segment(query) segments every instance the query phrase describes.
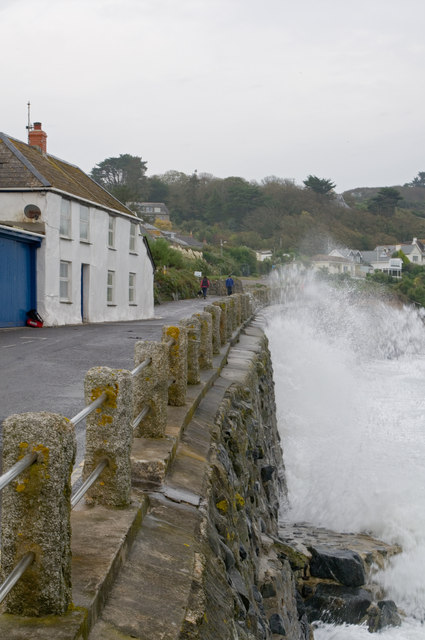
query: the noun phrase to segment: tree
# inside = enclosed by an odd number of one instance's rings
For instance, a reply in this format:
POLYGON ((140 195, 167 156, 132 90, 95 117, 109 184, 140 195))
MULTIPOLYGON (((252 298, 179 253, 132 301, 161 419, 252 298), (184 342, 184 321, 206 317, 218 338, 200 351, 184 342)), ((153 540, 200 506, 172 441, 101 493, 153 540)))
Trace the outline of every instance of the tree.
POLYGON ((418 172, 417 176, 409 183, 408 183, 404 186, 415 187, 425 187, 425 172, 418 172))
POLYGON ((145 175, 147 167, 147 163, 140 157, 127 154, 122 154, 118 157, 110 157, 99 163, 93 168, 90 175, 95 181, 106 189, 119 200, 124 203, 128 202, 144 200, 147 190, 147 183, 145 175))
POLYGON ((331 191, 335 188, 336 184, 331 181, 332 180, 319 178, 313 175, 309 175, 306 180, 303 181, 303 184, 309 189, 319 194, 324 195, 329 195, 331 191))
POLYGON ((222 182, 224 193, 224 204, 222 212, 229 228, 234 229, 240 229, 242 225, 244 217, 251 211, 261 205, 262 201, 262 196, 261 191, 257 184, 251 183, 240 177, 232 177, 225 178, 222 182))
POLYGON ((385 187, 380 189, 377 195, 368 201, 368 209, 373 212, 379 215, 392 216, 398 203, 402 198, 399 191, 392 187, 385 187))
POLYGON ((148 185, 148 189, 147 202, 165 202, 169 195, 169 186, 166 182, 162 181, 159 176, 154 175, 147 178, 148 185))

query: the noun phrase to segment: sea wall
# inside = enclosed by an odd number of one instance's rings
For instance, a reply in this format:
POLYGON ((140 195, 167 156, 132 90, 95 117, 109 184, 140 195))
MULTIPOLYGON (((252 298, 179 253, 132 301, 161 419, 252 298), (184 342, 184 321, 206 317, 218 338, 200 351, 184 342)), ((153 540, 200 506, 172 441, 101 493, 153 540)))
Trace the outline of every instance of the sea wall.
POLYGON ((285 473, 276 422, 273 372, 266 338, 259 329, 249 328, 240 340, 236 354, 233 350, 229 359, 230 368, 237 366, 239 379, 228 387, 215 415, 211 414, 211 443, 199 531, 199 546, 196 577, 192 586, 190 599, 180 637, 209 640, 233 638, 274 638, 285 637, 289 640, 296 640, 310 637, 310 629, 305 617, 299 621, 297 612, 295 583, 288 560, 281 554, 277 538, 279 506, 286 493, 285 473))

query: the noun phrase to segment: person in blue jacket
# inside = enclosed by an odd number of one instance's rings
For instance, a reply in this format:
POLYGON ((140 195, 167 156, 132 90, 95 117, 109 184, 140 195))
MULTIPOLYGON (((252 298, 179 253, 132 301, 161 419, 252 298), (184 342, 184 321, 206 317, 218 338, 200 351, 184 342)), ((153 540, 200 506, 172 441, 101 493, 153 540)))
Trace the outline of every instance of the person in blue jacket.
POLYGON ((226 280, 225 284, 227 289, 227 293, 229 296, 232 295, 234 283, 234 281, 231 274, 230 274, 226 280))

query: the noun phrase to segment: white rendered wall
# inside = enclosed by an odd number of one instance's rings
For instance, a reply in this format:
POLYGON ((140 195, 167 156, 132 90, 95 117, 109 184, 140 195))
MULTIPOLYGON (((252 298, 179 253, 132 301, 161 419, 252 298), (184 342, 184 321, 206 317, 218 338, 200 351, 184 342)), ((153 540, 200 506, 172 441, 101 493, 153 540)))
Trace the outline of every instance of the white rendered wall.
POLYGON ((154 312, 153 303, 153 270, 142 237, 136 234, 136 252, 130 253, 129 247, 131 218, 124 216, 115 215, 115 249, 108 248, 108 231, 109 215, 106 211, 93 207, 89 207, 89 241, 80 241, 80 202, 71 200, 71 228, 70 239, 61 238, 59 234, 61 196, 49 193, 46 213, 49 229, 46 233, 46 244, 44 312, 45 321, 48 325, 81 323, 81 264, 88 265, 88 289, 85 293, 87 300, 84 312, 85 318, 90 322, 100 322, 120 320, 133 320, 152 317, 154 312), (71 262, 71 302, 62 302, 59 297, 59 273, 61 260, 71 262), (113 304, 107 304, 107 270, 115 270, 115 295, 113 304), (129 304, 128 280, 130 271, 136 274, 136 297, 135 304, 129 304))
POLYGON ((29 204, 33 204, 39 207, 42 213, 46 206, 46 194, 32 191, 16 193, 14 192, 6 192, 2 191, 0 194, 0 223, 3 221, 15 221, 18 223, 24 222, 27 224, 34 224, 45 221, 42 216, 38 221, 27 218, 24 213, 25 207, 29 204))
POLYGON ((88 264, 88 280, 87 302, 84 314, 87 321, 98 322, 152 318, 154 313, 153 294, 153 269, 137 224, 136 245, 134 253, 129 251, 131 216, 116 215, 115 249, 108 249, 108 229, 109 215, 107 211, 94 207, 89 207, 90 230, 88 242, 80 241, 80 201, 71 200, 71 231, 69 240, 59 236, 61 196, 52 192, 41 194, 36 192, 14 193, 2 192, 0 198, 0 221, 29 222, 22 211, 27 204, 35 204, 41 209, 41 216, 37 222, 45 222, 45 238, 37 252, 37 308, 47 326, 81 323, 81 264, 88 264), (71 262, 71 293, 69 302, 62 302, 59 297, 60 260, 71 262), (107 304, 107 270, 115 270, 115 296, 113 304, 107 304), (135 302, 129 303, 129 272, 136 273, 135 302))

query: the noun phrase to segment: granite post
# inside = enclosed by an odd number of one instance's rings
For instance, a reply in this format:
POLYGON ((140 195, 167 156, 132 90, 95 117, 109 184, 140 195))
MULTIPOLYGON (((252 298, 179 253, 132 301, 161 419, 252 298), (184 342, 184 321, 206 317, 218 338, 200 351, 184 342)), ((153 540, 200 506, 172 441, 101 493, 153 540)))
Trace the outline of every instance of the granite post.
POLYGON ((232 296, 235 301, 236 324, 237 328, 241 325, 242 321, 242 305, 241 294, 236 294, 232 296))
POLYGON ((208 305, 204 307, 204 312, 210 313, 212 318, 212 342, 213 354, 219 354, 221 346, 220 331, 220 319, 222 312, 221 308, 217 305, 208 305))
POLYGON ((212 361, 213 353, 212 330, 212 315, 207 312, 201 312, 194 315, 200 320, 200 342, 199 365, 201 369, 211 369, 213 365, 212 361))
POLYGON ((187 384, 192 385, 200 384, 200 347, 201 325, 200 321, 197 317, 193 316, 191 318, 182 320, 181 325, 186 328, 187 332, 187 384))
POLYGON ((236 330, 238 325, 237 316, 237 305, 235 296, 232 295, 228 300, 230 308, 230 313, 232 321, 232 335, 234 330, 236 330))
POLYGON ((91 504, 101 504, 105 506, 123 507, 130 503, 131 477, 130 455, 133 438, 133 388, 131 372, 124 370, 117 370, 106 367, 94 367, 87 372, 85 379, 85 400, 87 405, 97 399, 102 393, 106 393, 106 399, 101 406, 88 416, 86 422, 86 443, 85 460, 82 479, 86 479, 103 459, 107 460, 108 464, 95 484, 91 487, 86 495, 86 503, 91 504))
POLYGON ((186 401, 187 383, 187 356, 188 344, 187 329, 181 325, 179 326, 163 326, 162 341, 168 345, 169 353, 169 372, 172 381, 168 388, 168 404, 174 406, 184 406, 186 401))
POLYGON ((225 299, 221 299, 221 300, 213 302, 213 305, 217 306, 221 309, 220 320, 220 340, 222 346, 227 342, 228 312, 228 306, 225 299))
POLYGON ((12 415, 3 422, 3 472, 7 470, 27 454, 33 452, 37 453, 37 460, 2 491, 2 580, 7 577, 20 559, 28 552, 34 552, 35 559, 6 598, 6 611, 12 614, 26 616, 44 616, 52 614, 64 614, 71 602, 71 557, 70 498, 71 492, 70 479, 75 456, 76 445, 74 427, 69 420, 59 415, 44 412, 12 415))
POLYGON ((135 367, 149 357, 151 361, 149 365, 133 377, 133 388, 134 418, 136 418, 145 407, 149 406, 149 412, 134 431, 134 437, 151 437, 156 438, 164 436, 167 424, 168 385, 169 367, 168 346, 162 342, 146 341, 137 341, 135 347, 135 367))

